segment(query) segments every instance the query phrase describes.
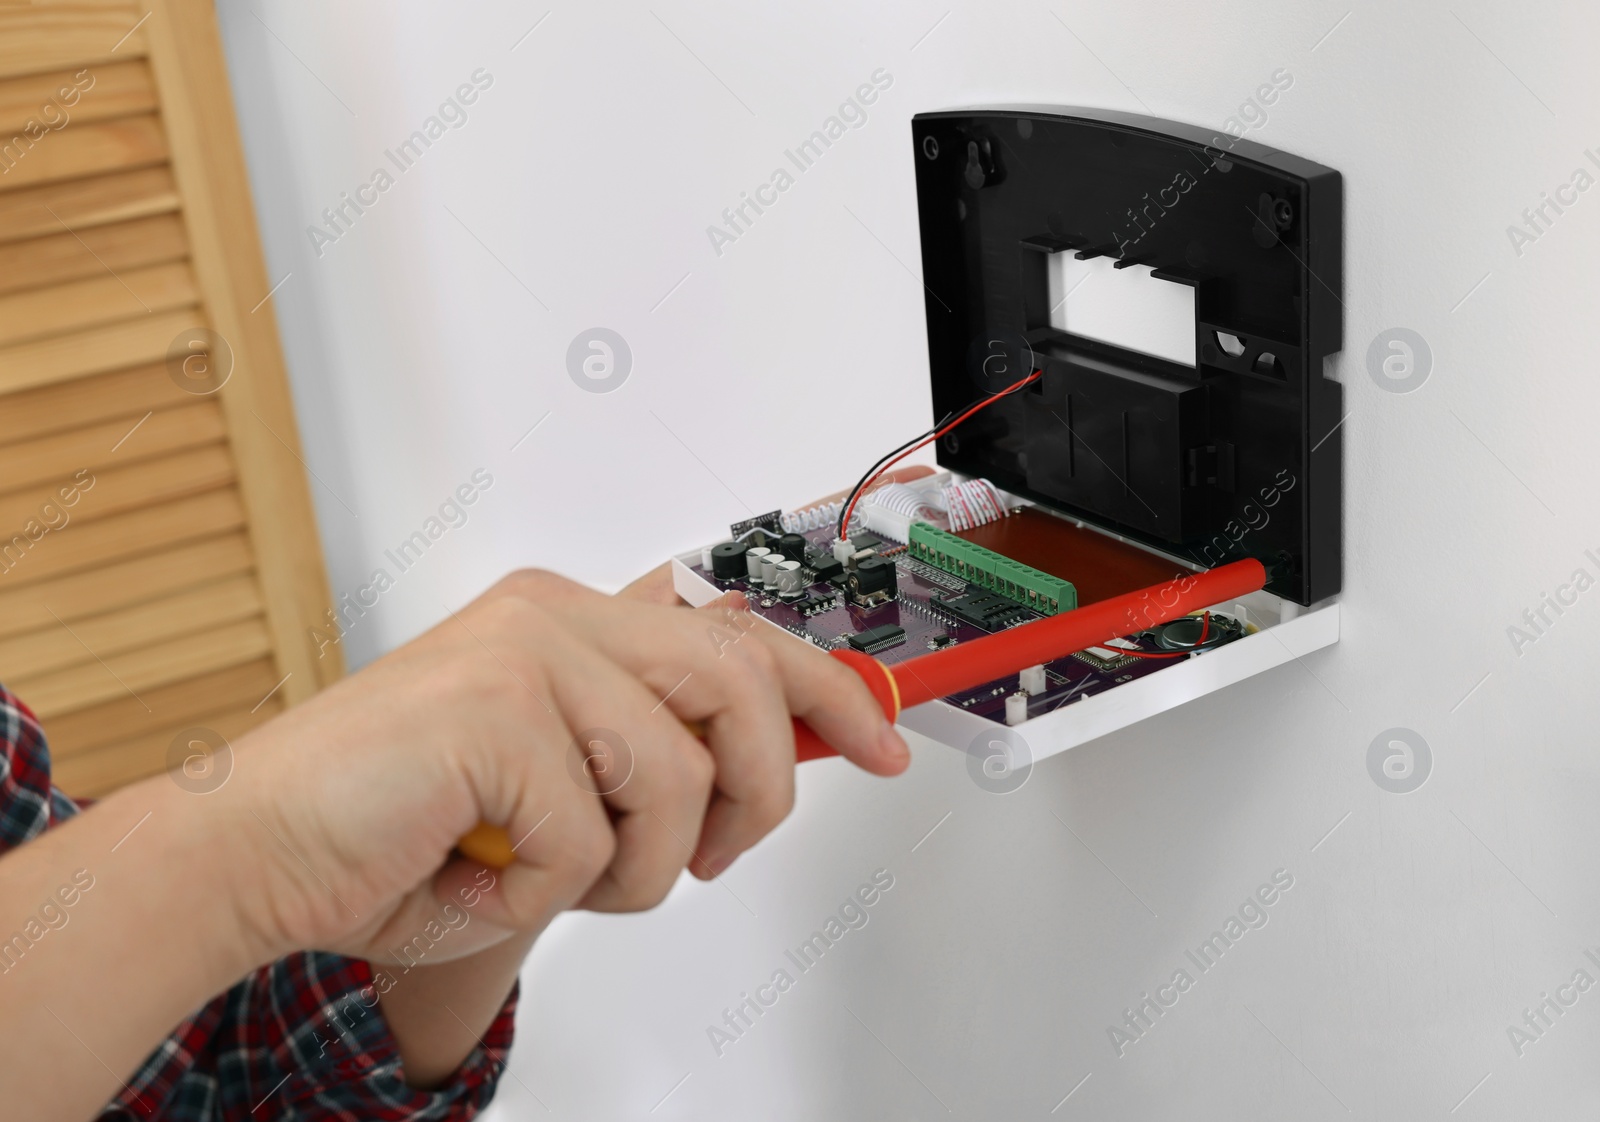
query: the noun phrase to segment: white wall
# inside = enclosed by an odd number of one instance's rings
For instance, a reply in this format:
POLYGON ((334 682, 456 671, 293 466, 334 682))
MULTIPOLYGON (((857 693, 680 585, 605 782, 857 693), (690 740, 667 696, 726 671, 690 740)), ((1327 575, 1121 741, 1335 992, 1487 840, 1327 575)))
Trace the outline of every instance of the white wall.
POLYGON ((346 638, 353 664, 414 635, 512 565, 547 565, 609 587, 740 517, 835 489, 928 415, 908 116, 922 109, 1015 101, 1113 106, 1219 127, 1279 67, 1295 79, 1253 136, 1341 169, 1346 185, 1346 521, 1345 636, 1337 648, 1042 764, 1017 794, 980 791, 955 753, 925 745, 906 779, 870 781, 833 762, 805 768, 796 814, 718 885, 682 884, 664 908, 636 918, 569 917, 550 931, 528 966, 520 1038, 497 1118, 1048 1118, 1297 1118, 1570 1118, 1599 1104, 1600 991, 1583 996, 1519 1057, 1506 1030, 1600 949, 1595 673, 1600 591, 1587 592, 1519 655, 1506 630, 1579 567, 1600 578, 1592 447, 1600 321, 1592 312, 1600 191, 1584 194, 1518 255, 1506 231, 1600 149, 1594 15, 1548 2, 1505 10, 1486 3, 1289 7, 1239 3, 1016 4, 762 5, 444 5, 223 0, 223 24, 273 280, 293 273, 276 295, 335 589, 352 590, 477 467, 494 486, 346 638), (876 868, 896 878, 870 916, 718 1059, 705 1031, 876 868), (865 126, 849 134, 719 258, 704 230, 880 66, 894 77, 865 126), (464 127, 446 136, 319 259, 305 230, 479 66, 494 76, 464 127), (1294 881, 1253 930, 1119 1058, 1106 1030, 1279 868, 1294 881), (566 374, 568 342, 594 325, 621 332, 635 355, 631 377, 613 394, 585 393, 566 374), (1368 372, 1368 343, 1393 326, 1419 331, 1433 350, 1432 376, 1413 394, 1387 393, 1368 372), (1432 772, 1419 790, 1391 794, 1368 774, 1368 744, 1393 726, 1416 731, 1432 749, 1432 772))

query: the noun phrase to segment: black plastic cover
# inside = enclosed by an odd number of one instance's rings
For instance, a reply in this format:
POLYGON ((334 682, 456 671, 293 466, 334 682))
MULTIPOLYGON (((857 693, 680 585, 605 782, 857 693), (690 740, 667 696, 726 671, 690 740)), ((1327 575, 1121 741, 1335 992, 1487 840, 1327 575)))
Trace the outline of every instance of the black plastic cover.
POLYGON ((1104 110, 1011 107, 918 114, 912 121, 934 414, 937 418, 1042 369, 1042 380, 979 413, 939 443, 940 464, 1207 567, 1251 555, 1269 565, 1271 592, 1306 605, 1338 592, 1341 580, 1342 387, 1324 376, 1324 360, 1342 346, 1342 182, 1331 169, 1250 141, 1172 122, 1104 110), (1161 281, 1194 287, 1196 365, 1172 362, 1051 327, 1046 266, 1052 253, 1114 258, 1116 266, 1147 265, 1161 281))

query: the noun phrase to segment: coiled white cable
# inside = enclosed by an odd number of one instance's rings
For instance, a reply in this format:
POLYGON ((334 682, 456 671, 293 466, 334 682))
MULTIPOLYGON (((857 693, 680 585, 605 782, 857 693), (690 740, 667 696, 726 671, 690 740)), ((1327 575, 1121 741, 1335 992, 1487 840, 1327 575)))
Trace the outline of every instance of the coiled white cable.
MULTIPOLYGON (((949 529, 958 531, 980 526, 1007 516, 1009 512, 995 486, 984 478, 946 485, 942 490, 924 490, 902 483, 893 482, 882 485, 870 493, 852 521, 852 531, 862 525, 902 541, 906 540, 906 527, 911 521, 925 520, 942 526, 948 517, 949 529), (872 508, 878 509, 871 517, 865 517, 872 508)), ((785 533, 803 533, 836 524, 844 506, 840 500, 782 513, 781 526, 785 533)))
POLYGON ((786 533, 802 533, 836 523, 843 508, 843 502, 830 502, 795 511, 785 512, 781 515, 781 526, 786 533))

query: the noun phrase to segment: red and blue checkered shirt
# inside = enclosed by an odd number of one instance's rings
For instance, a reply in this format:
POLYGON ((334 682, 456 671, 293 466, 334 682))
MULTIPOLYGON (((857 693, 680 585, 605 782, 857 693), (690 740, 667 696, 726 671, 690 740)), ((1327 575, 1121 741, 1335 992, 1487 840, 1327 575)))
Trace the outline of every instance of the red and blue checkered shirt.
MULTIPOLYGON (((332 954, 297 953, 260 969, 186 1018, 126 1081, 126 1087, 101 1112, 100 1122, 134 1119, 164 1122, 377 1122, 406 1119, 453 1122, 474 1118, 491 1099, 513 1037, 516 988, 477 1047, 444 1088, 426 1092, 406 1086, 397 1045, 380 1008, 369 963, 332 954)), ((78 806, 51 783, 47 743, 36 717, 0 685, 0 855, 79 812, 78 806)))

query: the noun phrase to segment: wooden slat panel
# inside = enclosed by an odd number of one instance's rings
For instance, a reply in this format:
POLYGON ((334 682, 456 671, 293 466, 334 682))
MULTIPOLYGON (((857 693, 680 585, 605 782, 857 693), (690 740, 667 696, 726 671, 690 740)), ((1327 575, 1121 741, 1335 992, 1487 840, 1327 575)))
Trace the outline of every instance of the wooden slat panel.
MULTIPOLYGON (((178 215, 159 215, 90 229, 68 231, 55 224, 56 233, 0 246, 0 294, 54 284, 185 258, 189 247, 178 215)), ((0 206, 7 198, 0 194, 0 206)))
POLYGON ((127 417, 58 434, 0 447, 0 493, 73 475, 78 469, 98 470, 188 448, 220 442, 226 437, 220 406, 212 399, 201 398, 184 407, 148 413, 144 418, 131 422, 127 417))
POLYGON ((68 337, 57 337, 0 349, 0 393, 36 387, 87 375, 164 359, 169 347, 181 332, 206 325, 199 310, 187 310, 150 314, 131 321, 83 331, 68 337))
POLYGON ((172 262, 18 293, 0 297, 0 347, 98 325, 197 305, 198 293, 192 272, 186 262, 172 262))
POLYGON ((158 733, 125 741, 113 746, 63 761, 54 767, 54 780, 60 788, 73 797, 86 798, 97 797, 129 783, 166 770, 168 754, 172 740, 186 728, 199 726, 213 730, 231 743, 283 710, 283 704, 276 696, 254 713, 244 709, 207 714, 158 733))
POLYGON ((80 234, 95 226, 175 211, 179 208, 179 198, 170 168, 161 166, 0 193, 0 243, 64 232, 61 224, 80 234))
POLYGON ((135 29, 142 15, 134 5, 114 6, 97 4, 83 6, 39 5, 0 8, 0 76, 22 75, 146 55, 145 27, 135 29))
POLYGON ((83 123, 154 111, 157 107, 156 91, 148 64, 143 59, 100 65, 88 70, 75 68, 0 81, 0 134, 22 130, 32 120, 41 128, 58 131, 83 123))
POLYGON ((245 525, 245 514, 237 491, 231 488, 84 524, 73 524, 43 537, 17 559, 15 537, 0 539, 0 589, 18 587, 238 529, 245 525))
POLYGON ((147 26, 150 59, 161 89, 163 122, 171 139, 173 170, 183 196, 196 274, 206 295, 206 317, 237 355, 238 372, 221 392, 246 502, 280 668, 296 672, 285 688, 291 706, 343 673, 339 650, 322 658, 308 632, 331 604, 290 391, 271 302, 260 303, 277 278, 268 278, 258 237, 249 181, 232 102, 213 0, 151 0, 160 10, 147 26))
POLYGON ((166 139, 156 114, 143 115, 72 126, 57 133, 46 133, 35 141, 26 133, 0 133, 0 192, 42 183, 165 163, 168 153, 166 139))
POLYGON ((143 692, 139 700, 127 695, 96 706, 57 716, 45 731, 53 760, 74 756, 133 737, 186 726, 205 714, 238 708, 250 709, 263 701, 281 678, 270 659, 260 659, 143 692))
POLYGON ((8 5, 13 6, 62 9, 90 9, 128 11, 134 16, 140 15, 139 5, 128 0, 0 0, 0 10, 8 5))
POLYGON ((6 396, 0 406, 0 446, 116 418, 127 418, 129 427, 147 412, 193 404, 195 397, 173 383, 163 361, 6 396))
POLYGON ((272 650, 264 620, 259 617, 117 655, 83 665, 42 675, 16 678, 9 685, 42 720, 124 696, 200 674, 262 657, 272 650))
POLYGON ((62 620, 71 623, 89 616, 124 608, 207 581, 220 579, 251 571, 254 563, 247 536, 234 533, 52 580, 39 582, 12 590, 0 577, 0 638, 38 630, 62 620))
POLYGON ((84 794, 99 794, 164 766, 173 733, 191 723, 238 735, 342 673, 337 647, 320 660, 306 625, 320 623, 328 598, 272 308, 258 306, 268 288, 211 0, 0 0, 0 670, 47 721, 57 752, 57 778, 84 794), (172 382, 165 359, 175 339, 210 325, 232 344, 237 369, 222 393, 197 399, 172 382), (60 528, 41 533, 41 505, 75 475, 94 476, 60 528))
POLYGON ((54 621, 45 629, 0 641, 0 680, 29 677, 86 663, 164 640, 257 616, 263 607, 255 578, 247 574, 201 585, 155 601, 80 620, 68 628, 54 621))
POLYGON ((63 510, 69 519, 58 533, 62 534, 90 522, 227 486, 237 478, 232 456, 227 446, 218 444, 191 449, 82 476, 73 475, 0 496, 0 529, 0 535, 19 531, 34 519, 46 524, 52 519, 60 521, 60 515, 40 511, 49 503, 63 510), (77 489, 77 499, 70 506, 57 501, 61 488, 77 489))

